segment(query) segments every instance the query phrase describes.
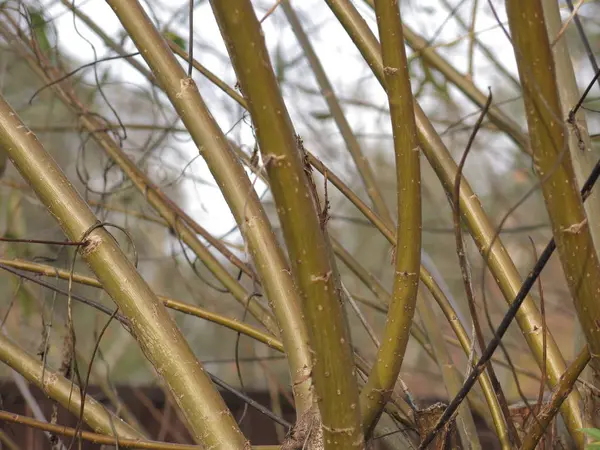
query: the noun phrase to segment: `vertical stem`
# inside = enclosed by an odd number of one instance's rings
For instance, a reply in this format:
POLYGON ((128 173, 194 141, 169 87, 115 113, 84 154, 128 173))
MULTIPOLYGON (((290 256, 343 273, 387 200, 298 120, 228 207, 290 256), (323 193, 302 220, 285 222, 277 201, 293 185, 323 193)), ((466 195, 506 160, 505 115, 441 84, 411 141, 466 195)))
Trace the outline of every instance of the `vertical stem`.
MULTIPOLYGON (((521 278, 501 239, 496 236, 495 230, 478 199, 465 178, 461 183, 460 194, 460 207, 462 215, 480 253, 485 256, 485 261, 494 277, 507 302, 512 303, 521 287, 521 278)), ((325 0, 353 40, 382 86, 385 84, 379 44, 367 24, 354 7, 348 0, 325 0)), ((440 180, 447 194, 451 195, 457 172, 457 165, 435 129, 419 105, 415 101, 415 114, 421 145, 424 153, 440 180)), ((542 318, 531 296, 527 296, 517 313, 516 320, 539 366, 544 364, 542 334, 538 332, 542 323, 542 318)), ((570 433, 576 440, 581 434, 578 430, 583 426, 581 419, 580 396, 576 387, 563 404, 561 410, 570 433)), ((547 372, 550 386, 555 386, 567 366, 554 338, 548 333, 547 338, 547 372)))
POLYGON ((523 2, 516 0, 507 0, 507 12, 519 73, 523 86, 524 98, 535 170, 542 183, 542 190, 552 225, 553 235, 574 304, 592 355, 590 365, 594 375, 596 386, 600 386, 600 305, 597 299, 600 288, 600 265, 579 191, 569 152, 558 94, 554 63, 546 27, 541 0, 530 0, 523 2))
MULTIPOLYGON (((570 112, 578 103, 581 96, 575 76, 573 64, 564 34, 558 41, 554 41, 563 26, 558 3, 553 0, 542 0, 547 30, 550 42, 554 42, 552 50, 555 63, 556 78, 561 108, 562 116, 567 128, 569 151, 578 187, 581 189, 598 159, 598 153, 593 151, 584 112, 581 108, 574 115, 570 112)), ((590 230, 597 254, 600 248, 600 193, 595 188, 584 205, 586 215, 592 226, 590 230)), ((585 342, 585 336, 580 324, 576 324, 575 335, 575 345, 577 350, 581 348, 585 342)), ((591 375, 587 369, 581 376, 588 381, 592 381, 591 375)), ((592 394, 590 400, 595 403, 596 399, 592 394)))
POLYGON ((414 115, 413 100, 404 45, 400 13, 397 0, 377 0, 375 4, 378 26, 382 44, 382 56, 393 134, 396 161, 398 221, 395 256, 395 271, 392 295, 381 345, 366 385, 361 394, 361 408, 363 415, 363 423, 365 430, 372 431, 394 386, 399 374, 407 346, 416 304, 420 269, 421 234, 420 152, 414 115))
POLYGON ((323 443, 326 449, 338 449, 365 448, 358 404, 358 391, 348 325, 342 303, 336 269, 326 232, 327 210, 317 211, 318 200, 309 165, 301 141, 296 135, 276 80, 265 44, 262 30, 249 0, 210 1, 226 44, 253 122, 291 261, 292 269, 303 298, 306 321, 310 328, 311 346, 314 353, 312 373, 322 421, 323 443))
POLYGON ((281 336, 287 353, 298 414, 302 413, 312 408, 314 402, 310 384, 310 368, 311 360, 308 331, 301 313, 301 304, 299 292, 294 283, 282 250, 279 245, 253 186, 222 131, 208 110, 192 78, 187 76, 163 38, 150 21, 140 4, 134 0, 107 0, 113 9, 150 67, 155 76, 179 114, 217 182, 246 241, 281 331, 281 336))
MULTIPOLYGON (((581 94, 578 87, 570 54, 565 35, 552 46, 552 53, 554 58, 556 72, 555 74, 561 108, 561 117, 566 123, 568 134, 568 140, 569 150, 578 187, 581 189, 596 163, 598 159, 598 152, 593 153, 584 112, 581 108, 571 118, 571 111, 580 100, 581 94)), ((560 12, 558 2, 551 0, 543 0, 543 5, 547 30, 550 41, 554 40, 562 27, 560 12)), ((584 206, 588 218, 592 224, 600 224, 600 193, 596 188, 590 195, 584 206)), ((597 252, 600 245, 600 226, 594 226, 590 230, 597 252)))

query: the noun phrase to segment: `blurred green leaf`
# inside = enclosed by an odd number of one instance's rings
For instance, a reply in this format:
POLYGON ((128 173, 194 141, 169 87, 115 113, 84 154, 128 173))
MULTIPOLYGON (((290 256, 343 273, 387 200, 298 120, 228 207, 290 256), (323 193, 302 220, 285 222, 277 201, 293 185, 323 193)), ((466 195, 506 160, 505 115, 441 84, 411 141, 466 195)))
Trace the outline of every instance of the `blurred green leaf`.
POLYGON ((31 20, 31 24, 33 36, 36 40, 42 53, 47 53, 51 47, 47 32, 47 23, 43 15, 40 11, 29 9, 29 15, 31 20))
POLYGON ((184 51, 187 51, 187 42, 180 36, 170 31, 166 31, 164 32, 163 33, 163 37, 167 38, 166 39, 171 41, 184 51))
POLYGON ((594 428, 582 428, 581 431, 582 431, 590 436, 595 438, 596 439, 600 440, 600 429, 594 428))
POLYGON ((105 84, 109 81, 110 77, 110 68, 107 68, 107 69, 103 71, 101 76, 100 79, 100 84, 104 85, 105 84))
MULTIPOLYGON (((587 434, 597 440, 600 441, 600 429, 594 428, 583 428, 579 430, 587 434)), ((586 449, 600 449, 600 442, 594 442, 586 446, 586 449)))

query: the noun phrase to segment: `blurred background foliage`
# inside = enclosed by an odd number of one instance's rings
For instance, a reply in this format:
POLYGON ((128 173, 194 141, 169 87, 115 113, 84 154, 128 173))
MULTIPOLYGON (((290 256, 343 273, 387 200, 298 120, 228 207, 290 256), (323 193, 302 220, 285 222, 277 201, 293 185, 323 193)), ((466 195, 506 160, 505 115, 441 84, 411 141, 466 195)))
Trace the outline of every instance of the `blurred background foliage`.
MULTIPOLYGON (((120 59, 90 64, 96 59, 115 55, 65 5, 70 1, 2 1, 0 8, 29 12, 32 30, 45 54, 67 72, 83 67, 67 79, 87 107, 112 123, 126 153, 175 202, 247 262, 248 255, 218 189, 165 96, 120 59)), ((76 116, 64 107, 9 41, 0 41, 0 89, 102 220, 126 228, 131 239, 116 228, 111 230, 132 259, 137 251, 140 271, 158 293, 256 324, 173 234, 132 185, 80 127, 76 116)), ((485 2, 403 0, 403 19, 483 91, 490 85, 497 105, 525 129, 521 92, 503 72, 517 76, 511 47, 485 2), (494 57, 491 61, 478 44, 484 44, 494 57)), ((386 97, 338 23, 320 0, 292 2, 327 72, 363 150, 371 164, 389 209, 395 214, 395 172, 386 97)), ((254 1, 259 16, 269 14, 263 23, 273 63, 288 106, 304 144, 368 203, 368 198, 308 64, 279 7, 270 14, 274 1, 254 1)), ((271 383, 289 389, 288 369, 278 352, 207 321, 173 312, 179 325, 206 368, 233 385, 241 386, 234 360, 238 357, 246 389, 267 389, 271 383)), ((530 158, 487 121, 480 130, 464 172, 495 225, 536 185, 530 158)), ((48 342, 47 362, 58 365, 65 331, 66 296, 0 270, 0 311, 7 334, 35 354, 48 342)), ((479 109, 413 51, 408 50, 413 91, 456 159, 462 154, 479 109)), ((317 186, 330 202, 330 233, 349 253, 390 292, 393 272, 390 245, 337 190, 315 174, 317 186)), ((426 160, 422 160, 423 248, 438 270, 464 315, 468 311, 457 259, 450 206, 438 180, 426 160)), ((65 236, 9 163, 0 181, 0 236, 61 242, 65 236)), ((523 276, 535 260, 532 241, 539 252, 552 235, 542 198, 537 188, 505 221, 501 237, 523 276)), ((112 384, 154 384, 154 374, 130 336, 115 322, 103 338, 95 369, 109 373, 112 384)), ((542 274, 547 322, 567 360, 572 358, 577 347, 575 316, 557 257, 542 274)), ((194 56, 231 86, 237 83, 207 1, 195 2, 194 56)), ((203 76, 195 74, 199 89, 223 129, 250 157, 255 145, 251 124, 245 112, 203 76)), ((401 373, 413 395, 447 397, 436 364, 412 340, 401 373)), ((189 49, 187 1, 152 1, 145 4, 164 35, 185 51, 189 49)), ((22 258, 69 270, 74 248, 40 243, 0 243, 0 258, 22 258)), ((90 355, 107 316, 85 305, 75 304, 77 347, 83 362, 90 355)), ((507 307, 489 273, 482 284, 483 262, 471 241, 467 242, 477 298, 485 290, 491 321, 496 325, 507 307)), ((75 7, 87 14, 129 52, 135 51, 131 42, 114 22, 110 9, 98 0, 77 2, 75 7)), ((593 72, 579 37, 572 26, 565 31, 580 86, 586 86, 593 72)), ((516 365, 535 374, 539 373, 516 326, 505 341, 516 365)), ((586 1, 579 14, 595 53, 600 36, 599 4, 586 1)), ((373 294, 343 263, 339 264, 344 283, 356 298, 368 303, 376 300, 373 294)), ((349 311, 354 344, 370 360, 376 349, 353 312, 349 311)), ((599 91, 594 87, 585 103, 590 134, 600 133, 599 91)), ((111 307, 112 303, 100 290, 74 284, 72 292, 111 307)), ((366 305, 363 312, 375 330, 382 330, 386 315, 366 305)), ((500 378, 512 402, 519 399, 511 373, 500 369, 500 378)), ((264 183, 255 183, 275 227, 278 220, 264 183)), ((539 384, 534 378, 518 375, 526 394, 535 395, 539 384)), ((466 359, 457 346, 450 346, 457 367, 464 370, 466 359)), ((374 27, 374 13, 359 0, 356 5, 374 27)), ((67 292, 69 282, 46 277, 44 281, 67 292)), ((446 336, 453 334, 440 312, 434 311, 446 336)), ((78 259, 74 271, 89 274, 87 267, 78 259)), ((502 20, 505 16, 501 2, 494 1, 502 20)), ((252 291, 252 281, 243 276, 242 283, 252 291)), ((237 271, 219 256, 236 277, 237 271)), ((596 138, 592 152, 600 150, 596 138)))

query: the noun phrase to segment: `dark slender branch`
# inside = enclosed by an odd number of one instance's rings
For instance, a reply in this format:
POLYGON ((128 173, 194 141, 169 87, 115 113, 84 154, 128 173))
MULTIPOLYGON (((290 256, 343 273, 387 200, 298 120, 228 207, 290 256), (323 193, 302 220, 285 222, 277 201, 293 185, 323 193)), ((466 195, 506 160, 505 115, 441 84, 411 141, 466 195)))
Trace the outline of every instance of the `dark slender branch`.
MULTIPOLYGON (((599 67, 590 44, 578 14, 575 10, 572 0, 566 0, 570 10, 573 15, 573 20, 575 24, 581 40, 583 44, 588 58, 593 69, 596 73, 600 73, 600 67, 599 67)), ((597 80, 598 76, 594 79, 597 80)))
MULTIPOLYGON (((266 408, 212 374, 207 372, 209 376, 216 385, 230 392, 255 409, 276 422, 288 428, 293 427, 290 423, 276 415, 266 408)), ((129 326, 129 321, 119 313, 110 310, 104 306, 92 300, 86 299, 71 292, 71 297, 76 300, 86 304, 110 316, 115 318, 124 325, 128 330, 129 326)), ((64 295, 68 297, 69 293, 43 281, 27 275, 4 265, 0 264, 0 268, 17 276, 21 277, 64 295)))
MULTIPOLYGON (((450 403, 434 428, 425 437, 419 447, 419 450, 425 449, 432 441, 437 433, 447 424, 458 408, 485 368, 517 313, 522 304, 556 248, 556 244, 553 238, 547 245, 534 267, 523 283, 518 293, 515 298, 494 334, 494 336, 484 351, 480 359, 465 381, 462 388, 450 403)), ((598 161, 584 185, 581 191, 582 200, 585 201, 589 196, 594 185, 600 176, 600 161, 598 161)))
MULTIPOLYGON (((10 267, 2 264, 0 264, 0 269, 10 273, 18 277, 22 278, 51 290, 64 296, 68 297, 70 293, 65 290, 59 288, 49 283, 10 267)), ((74 293, 71 293, 71 298, 87 305, 107 315, 112 315, 114 311, 103 305, 93 300, 88 299, 74 293)), ((118 312, 115 318, 129 329, 129 323, 128 319, 118 312)))
POLYGON ((208 373, 211 379, 215 384, 223 389, 233 393, 239 398, 245 402, 248 406, 252 407, 258 411, 271 419, 281 425, 290 429, 292 428, 292 425, 284 419, 274 414, 270 410, 226 383, 219 378, 212 374, 208 373))
POLYGON ((80 71, 86 68, 95 66, 96 64, 109 61, 126 58, 130 58, 139 55, 139 52, 135 52, 130 54, 113 56, 104 58, 82 65, 68 73, 54 80, 40 88, 33 94, 29 100, 29 104, 32 104, 33 101, 41 92, 55 84, 57 84, 71 77, 80 71))
MULTIPOLYGON (((484 119, 490 107, 493 98, 491 88, 487 100, 473 129, 465 150, 459 162, 455 179, 452 200, 456 250, 472 322, 475 333, 475 341, 472 346, 478 346, 482 350, 485 346, 485 342, 481 326, 478 318, 474 293, 472 283, 471 274, 465 250, 461 224, 460 209, 460 190, 462 178, 462 172, 472 145, 484 119)), ((511 420, 509 408, 504 393, 496 375, 492 365, 488 364, 487 369, 492 387, 497 397, 508 428, 509 435, 513 445, 519 447, 521 443, 513 421, 511 420)))
POLYGON ((13 238, 2 236, 0 236, 0 242, 22 243, 37 244, 55 245, 64 246, 81 246, 85 244, 84 242, 62 241, 47 240, 31 239, 17 238, 13 238))

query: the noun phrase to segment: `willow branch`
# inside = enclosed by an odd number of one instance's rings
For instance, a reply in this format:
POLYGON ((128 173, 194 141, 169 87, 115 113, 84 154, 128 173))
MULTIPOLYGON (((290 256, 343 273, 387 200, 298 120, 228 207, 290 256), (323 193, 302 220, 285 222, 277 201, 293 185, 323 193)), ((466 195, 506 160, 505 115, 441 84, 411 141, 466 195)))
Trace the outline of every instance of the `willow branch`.
MULTIPOLYGON (((280 352, 284 351, 283 344, 275 337, 256 328, 239 321, 188 303, 165 296, 158 295, 158 297, 167 308, 186 314, 201 318, 226 327, 232 330, 243 334, 265 344, 271 348, 280 352)), ((102 288, 101 283, 97 279, 51 266, 18 259, 6 259, 0 258, 0 266, 6 266, 35 273, 49 277, 57 277, 61 279, 67 280, 71 279, 77 283, 98 288, 102 288)))
MULTIPOLYGON (((597 157, 593 152, 584 111, 580 109, 573 115, 572 108, 579 103, 581 96, 574 71, 574 65, 571 58, 566 38, 561 38, 551 47, 554 60, 556 81, 561 108, 561 117, 565 122, 568 139, 569 152, 578 186, 581 188, 595 164, 597 157)), ((558 3, 551 0, 542 0, 547 30, 550 39, 553 40, 561 30, 562 22, 558 3)), ((593 224, 600 224, 600 194, 592 191, 590 199, 584 206, 588 219, 593 224)), ((597 252, 600 247, 600 227, 591 227, 590 230, 597 252)))
MULTIPOLYGON (((494 228, 467 180, 463 180, 460 189, 460 207, 462 215, 480 253, 485 257, 485 261, 506 300, 510 304, 514 301, 521 286, 521 278, 514 264, 501 241, 497 236, 494 228)), ((348 0, 327 0, 328 4, 362 54, 382 86, 386 86, 379 43, 364 20, 348 0)), ((441 182, 446 193, 451 197, 458 166, 419 105, 415 101, 415 115, 422 149, 441 182)), ((542 334, 536 332, 541 326, 542 318, 531 296, 527 296, 517 314, 516 318, 519 326, 539 366, 544 365, 542 334)), ((566 364, 552 335, 547 334, 547 372, 550 386, 555 386, 566 368, 566 364)), ((578 429, 582 427, 579 393, 575 388, 561 408, 571 436, 578 436, 578 429)))
POLYGON ((595 384, 600 384, 600 309, 596 296, 600 290, 600 262, 593 241, 569 154, 558 94, 553 58, 545 23, 541 0, 532 0, 522 4, 509 0, 507 4, 507 11, 519 72, 523 87, 531 144, 534 154, 534 168, 542 183, 542 190, 552 226, 554 239, 579 320, 587 340, 592 357, 590 365, 595 374, 595 384))
POLYGON ((381 345, 367 383, 360 396, 364 427, 367 432, 371 433, 397 380, 405 354, 416 304, 419 278, 421 243, 421 209, 420 152, 414 115, 413 101, 404 45, 400 13, 397 2, 393 0, 377 0, 375 4, 379 32, 382 42, 382 54, 394 141, 394 147, 396 163, 398 224, 396 234, 395 268, 392 295, 381 345))
MULTIPOLYGON (((74 415, 79 416, 81 409, 81 401, 80 390, 74 383, 47 367, 43 366, 42 362, 30 355, 9 340, 4 334, 0 332, 0 360, 20 374, 29 382, 37 387, 51 398, 55 400, 74 415)), ((122 420, 108 411, 99 403, 88 395, 85 399, 85 405, 82 418, 93 430, 111 436, 114 442, 114 431, 121 438, 139 439, 143 436, 122 420)))
POLYGON ((57 220, 70 241, 85 242, 80 252, 108 293, 131 323, 131 328, 143 352, 174 393, 196 439, 208 445, 224 445, 242 448, 246 442, 221 397, 204 371, 172 318, 120 248, 114 238, 107 232, 72 186, 54 161, 6 102, 0 97, 0 145, 14 165, 31 186, 40 200, 57 220))
MULTIPOLYGON (((425 62, 437 70, 451 83, 455 86, 473 102, 480 107, 484 106, 487 98, 486 94, 479 90, 470 79, 456 70, 456 68, 428 44, 427 40, 422 37, 409 27, 403 24, 403 33, 408 45, 418 54, 422 57, 425 62)), ((490 108, 490 119, 500 130, 504 132, 526 153, 530 153, 526 135, 518 124, 507 116, 497 107, 490 108)), ((374 0, 366 0, 364 1, 372 7, 374 7, 374 0)))
POLYGON ((224 39, 252 119, 282 228, 293 272, 301 292, 305 315, 311 338, 311 347, 314 354, 312 373, 322 421, 323 441, 326 449, 364 448, 364 443, 358 406, 358 392, 348 326, 340 297, 339 280, 325 229, 327 209, 316 210, 319 202, 302 146, 296 135, 278 86, 265 45, 262 30, 249 0, 231 0, 226 3, 219 1, 210 1, 224 39))

